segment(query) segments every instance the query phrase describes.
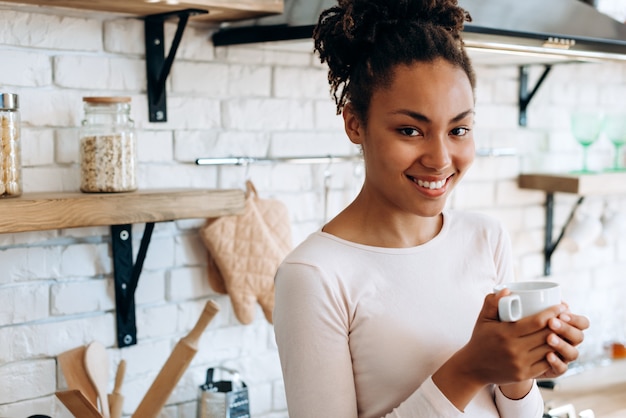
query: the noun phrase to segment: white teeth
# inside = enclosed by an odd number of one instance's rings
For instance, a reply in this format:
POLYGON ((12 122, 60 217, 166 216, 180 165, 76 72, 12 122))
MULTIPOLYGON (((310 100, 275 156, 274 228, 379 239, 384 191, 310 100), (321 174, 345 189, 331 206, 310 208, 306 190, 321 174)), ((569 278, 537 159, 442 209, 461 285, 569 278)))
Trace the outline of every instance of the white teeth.
POLYGON ((445 185, 446 181, 442 180, 434 182, 430 182, 417 179, 417 184, 422 187, 433 190, 442 188, 445 185))

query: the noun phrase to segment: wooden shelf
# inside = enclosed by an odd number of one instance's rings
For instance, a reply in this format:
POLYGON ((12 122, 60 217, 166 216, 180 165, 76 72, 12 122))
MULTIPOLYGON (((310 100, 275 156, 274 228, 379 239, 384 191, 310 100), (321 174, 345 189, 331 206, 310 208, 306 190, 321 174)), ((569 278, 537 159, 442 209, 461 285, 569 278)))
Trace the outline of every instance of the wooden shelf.
POLYGON ((551 193, 557 192, 570 193, 580 195, 604 195, 614 193, 626 193, 626 171, 622 172, 613 172, 582 174, 521 174, 518 178, 518 186, 523 189, 528 189, 539 190, 551 193))
POLYGON ((283 13, 284 0, 182 0, 175 4, 169 4, 164 1, 151 2, 144 0, 50 0, 46 1, 40 0, 4 0, 9 2, 27 4, 108 12, 123 13, 138 16, 145 16, 153 14, 177 11, 190 8, 208 10, 208 14, 191 17, 190 20, 217 22, 223 22, 254 18, 269 15, 283 13))
POLYGON ((32 193, 13 198, 0 199, 0 233, 8 233, 81 227, 118 225, 151 222, 167 221, 179 219, 207 218, 240 213, 244 207, 244 191, 235 189, 220 190, 202 189, 157 189, 123 193, 32 193))

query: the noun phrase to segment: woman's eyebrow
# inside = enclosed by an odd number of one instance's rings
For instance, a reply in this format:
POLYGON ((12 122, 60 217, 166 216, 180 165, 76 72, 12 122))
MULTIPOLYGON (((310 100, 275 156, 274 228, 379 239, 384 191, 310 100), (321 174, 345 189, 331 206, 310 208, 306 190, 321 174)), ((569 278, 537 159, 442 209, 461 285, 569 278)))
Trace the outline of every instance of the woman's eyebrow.
MULTIPOLYGON (((431 121, 427 116, 421 113, 406 109, 400 109, 391 113, 394 114, 399 114, 408 116, 418 121, 427 122, 425 123, 430 123, 431 121)), ((452 118, 449 122, 457 122, 465 118, 470 115, 474 114, 474 109, 469 109, 462 112, 452 118)))

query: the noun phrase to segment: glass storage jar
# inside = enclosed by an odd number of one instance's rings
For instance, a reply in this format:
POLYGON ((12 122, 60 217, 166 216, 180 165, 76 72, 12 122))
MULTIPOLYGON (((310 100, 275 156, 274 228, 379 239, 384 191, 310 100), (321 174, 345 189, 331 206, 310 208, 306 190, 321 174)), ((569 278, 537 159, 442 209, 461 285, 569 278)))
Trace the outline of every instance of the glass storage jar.
POLYGON ((136 173, 136 143, 134 131, 134 123, 130 116, 130 97, 83 97, 85 117, 82 123, 80 143, 81 192, 125 192, 137 190, 136 173))
POLYGON ((21 146, 20 145, 20 119, 18 95, 11 93, 0 93, 0 198, 21 196, 22 192, 21 146))

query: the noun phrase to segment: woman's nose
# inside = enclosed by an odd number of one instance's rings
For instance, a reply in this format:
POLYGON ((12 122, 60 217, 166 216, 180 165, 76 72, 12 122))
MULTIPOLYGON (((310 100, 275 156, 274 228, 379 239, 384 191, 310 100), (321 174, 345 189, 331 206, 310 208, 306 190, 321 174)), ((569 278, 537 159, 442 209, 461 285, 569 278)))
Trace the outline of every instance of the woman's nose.
POLYGON ((425 151, 422 157, 422 164, 429 168, 437 170, 441 170, 447 167, 451 164, 450 150, 448 148, 447 138, 436 137, 438 138, 431 138, 425 145, 425 151))

